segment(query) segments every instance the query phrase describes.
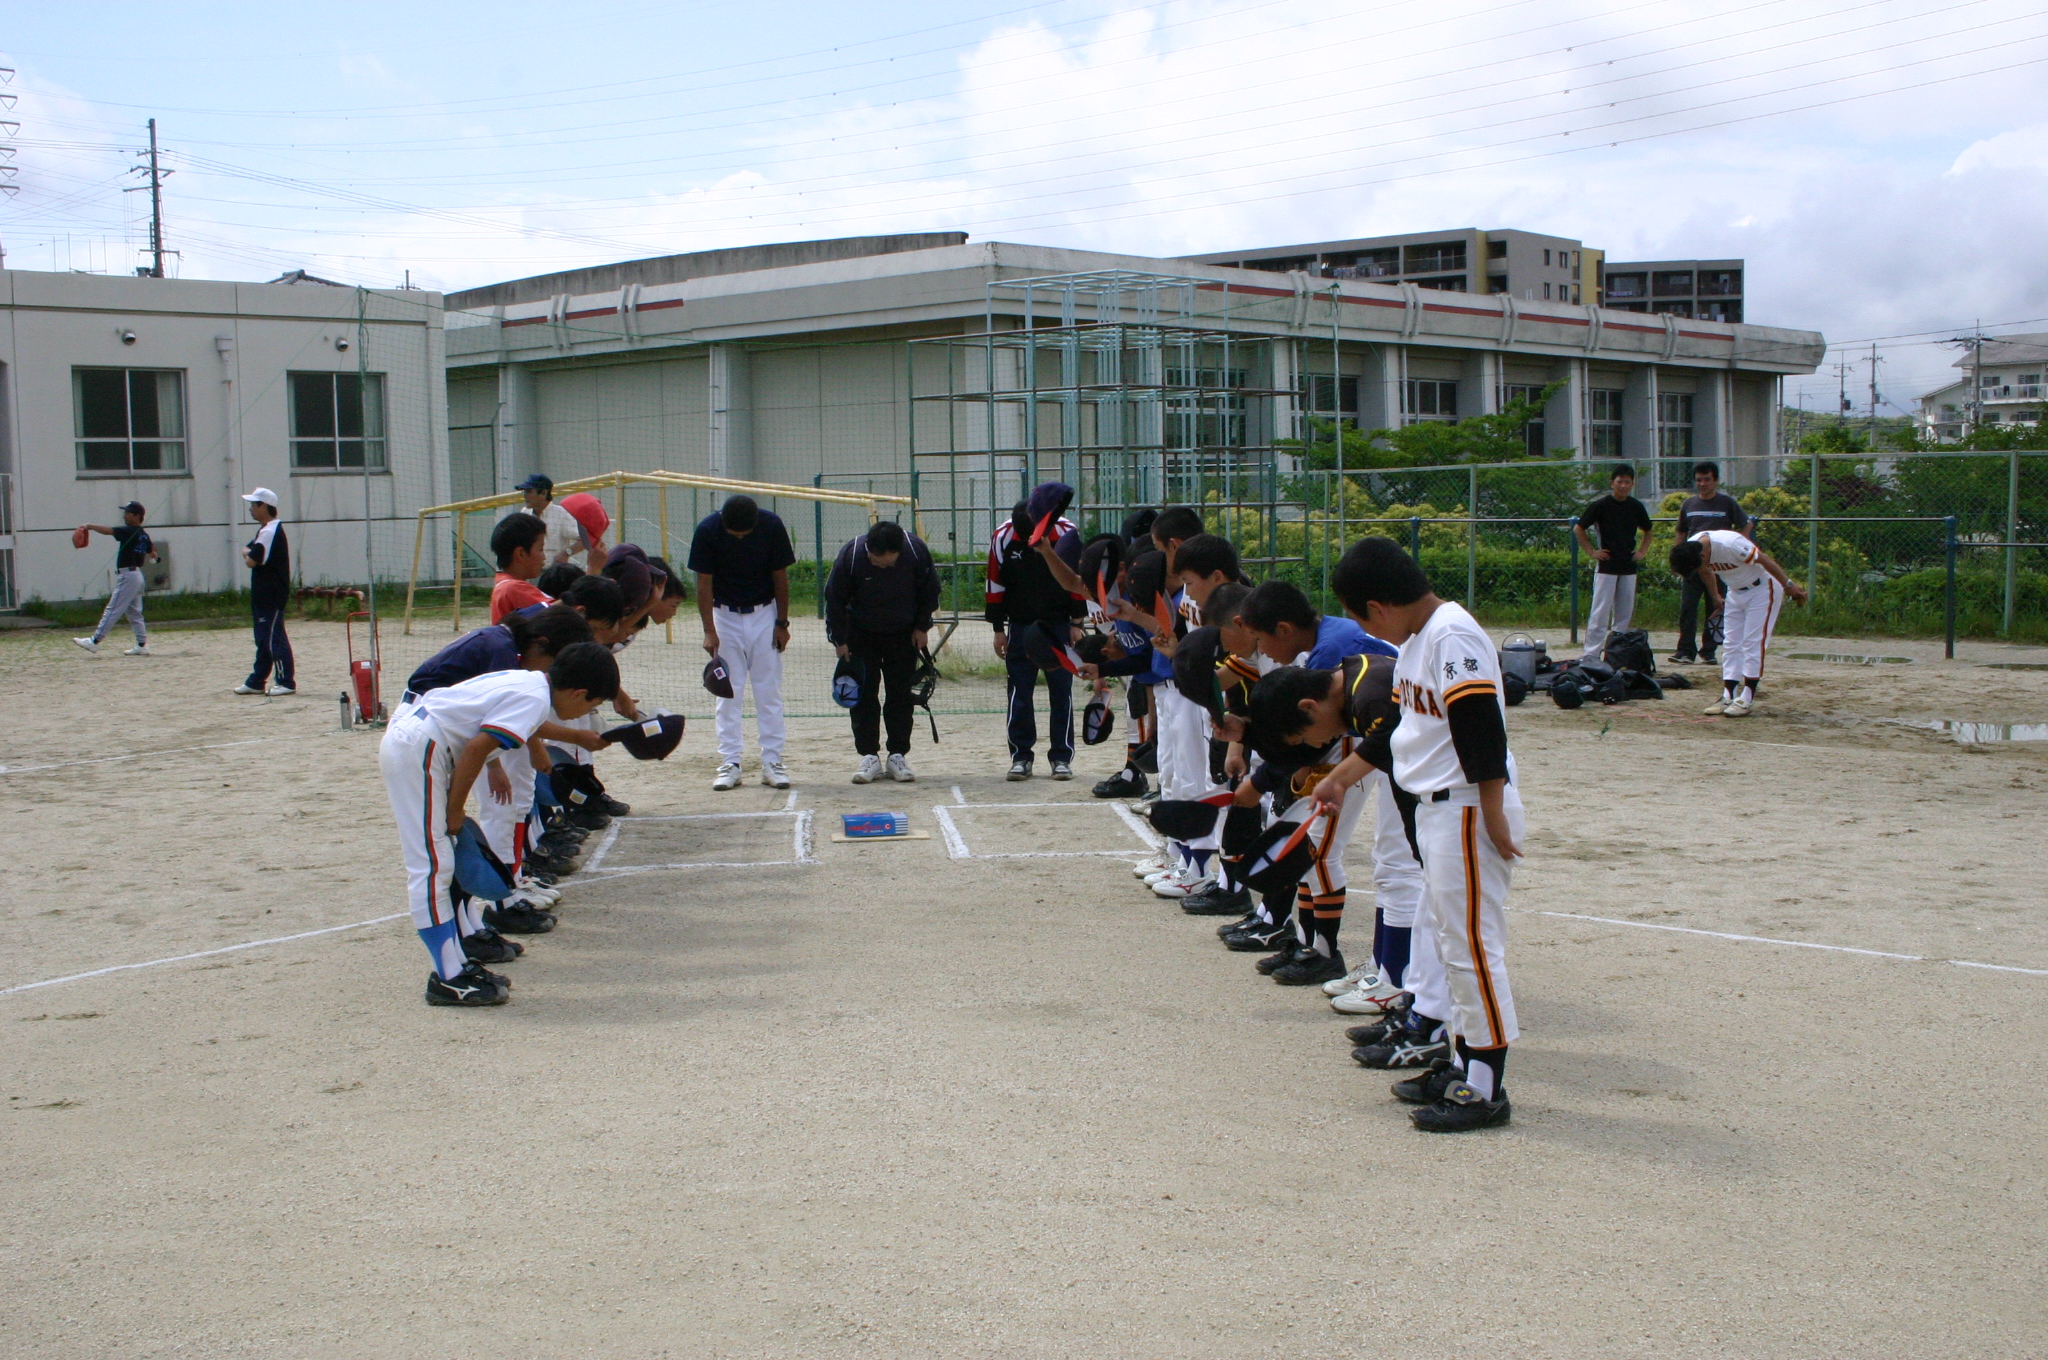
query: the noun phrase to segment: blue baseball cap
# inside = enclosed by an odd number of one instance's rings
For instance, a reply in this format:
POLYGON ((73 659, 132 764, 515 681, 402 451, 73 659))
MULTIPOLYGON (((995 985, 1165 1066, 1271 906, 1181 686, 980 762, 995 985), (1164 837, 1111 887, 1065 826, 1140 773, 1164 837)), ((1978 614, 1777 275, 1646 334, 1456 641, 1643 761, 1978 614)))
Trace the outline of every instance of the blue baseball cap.
POLYGON ((551 478, 539 473, 534 473, 515 485, 515 490, 524 491, 532 490, 545 492, 552 495, 554 485, 551 478))

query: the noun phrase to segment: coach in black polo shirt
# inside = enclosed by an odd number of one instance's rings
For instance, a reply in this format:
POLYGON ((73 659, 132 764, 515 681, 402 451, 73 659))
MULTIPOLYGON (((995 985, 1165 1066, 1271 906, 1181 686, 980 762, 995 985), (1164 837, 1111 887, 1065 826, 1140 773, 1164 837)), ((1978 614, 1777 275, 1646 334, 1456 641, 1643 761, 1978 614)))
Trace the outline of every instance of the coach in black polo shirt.
MULTIPOLYGON (((1681 504, 1676 542, 1684 542, 1699 532, 1718 529, 1731 530, 1754 537, 1749 516, 1734 498, 1721 491, 1718 464, 1704 460, 1693 467, 1696 493, 1681 504)), ((1695 654, 1696 620, 1705 598, 1705 587, 1697 572, 1683 577, 1679 616, 1680 637, 1677 650, 1669 659, 1673 664, 1716 663, 1715 646, 1709 633, 1704 646, 1695 654)))
POLYGON ((796 559, 784 522, 746 495, 735 495, 697 525, 687 565, 696 576, 705 650, 725 660, 734 696, 715 700, 715 725, 721 761, 713 789, 730 790, 740 782, 743 745, 742 712, 748 684, 753 685, 763 784, 786 789, 790 782, 783 764, 784 728, 781 693, 781 654, 789 642, 789 589, 787 569, 796 559))

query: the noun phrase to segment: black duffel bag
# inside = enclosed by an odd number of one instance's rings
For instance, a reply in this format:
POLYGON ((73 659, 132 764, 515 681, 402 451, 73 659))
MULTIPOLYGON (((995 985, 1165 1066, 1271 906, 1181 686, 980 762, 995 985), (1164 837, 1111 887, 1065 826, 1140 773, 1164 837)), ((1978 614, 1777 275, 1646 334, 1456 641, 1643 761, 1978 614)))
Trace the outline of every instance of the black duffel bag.
POLYGON ((1610 632, 1603 647, 1602 655, 1607 664, 1617 670, 1632 670, 1648 675, 1655 674, 1655 658, 1648 633, 1640 628, 1610 632))

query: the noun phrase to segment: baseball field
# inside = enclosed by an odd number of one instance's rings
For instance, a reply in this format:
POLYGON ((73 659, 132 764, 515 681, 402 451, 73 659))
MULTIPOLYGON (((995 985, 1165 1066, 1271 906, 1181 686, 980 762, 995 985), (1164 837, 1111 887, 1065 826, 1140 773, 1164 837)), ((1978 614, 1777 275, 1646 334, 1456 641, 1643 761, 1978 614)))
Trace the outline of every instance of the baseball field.
MULTIPOLYGON (((159 631, 155 657, 86 656, 55 632, 0 635, 0 810, 6 829, 0 1066, 7 1172, 0 1186, 0 1355, 50 1357, 491 1357, 2020 1356, 2048 1353, 2048 1216, 2039 1092, 2048 1075, 2048 913, 2042 908, 2048 741, 1964 741, 1941 723, 2048 724, 2048 649, 1780 638, 1756 717, 1704 718, 1693 696, 1563 713, 1539 697, 1510 714, 1531 832, 1512 898, 1510 959, 1525 1036, 1514 1049, 1512 1126, 1450 1138, 1416 1133, 1381 1074, 1358 1069, 1317 989, 1278 988, 1128 873, 1141 833, 1087 789, 1121 762, 1121 743, 1082 750, 1076 782, 1007 784, 998 718, 942 715, 939 746, 918 726, 915 785, 854 786, 843 721, 794 721, 787 791, 713 791, 708 723, 660 765, 605 758, 612 790, 634 807, 568 883, 559 931, 531 939, 506 1008, 429 1009, 371 731, 339 732, 340 627, 298 624, 299 697, 233 697, 250 651, 244 632, 159 631), (928 840, 834 844, 839 812, 901 810, 928 840)), ((1370 893, 1354 893, 1347 936, 1370 942, 1370 893)))

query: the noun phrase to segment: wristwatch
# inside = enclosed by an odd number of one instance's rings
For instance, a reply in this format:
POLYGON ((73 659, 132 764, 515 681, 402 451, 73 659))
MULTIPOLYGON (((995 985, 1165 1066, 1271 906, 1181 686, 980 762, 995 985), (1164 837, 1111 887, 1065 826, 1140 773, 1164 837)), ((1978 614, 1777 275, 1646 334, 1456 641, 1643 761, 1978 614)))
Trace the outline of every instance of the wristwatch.
POLYGON ((787 618, 778 618, 776 622, 777 627, 785 629, 789 628, 791 621, 787 618))

